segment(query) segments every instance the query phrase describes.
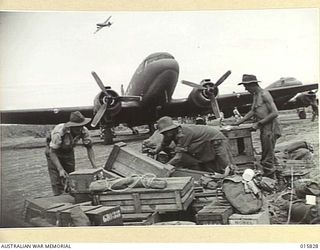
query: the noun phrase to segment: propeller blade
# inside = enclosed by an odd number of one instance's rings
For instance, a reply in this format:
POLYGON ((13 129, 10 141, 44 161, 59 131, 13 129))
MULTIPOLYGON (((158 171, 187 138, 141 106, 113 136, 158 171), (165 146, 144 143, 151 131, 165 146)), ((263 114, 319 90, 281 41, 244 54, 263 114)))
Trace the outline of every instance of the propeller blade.
POLYGON ((103 116, 107 108, 107 104, 105 104, 101 105, 101 106, 96 114, 93 119, 91 123, 92 128, 93 127, 96 127, 99 122, 103 116))
POLYGON ((202 90, 205 90, 206 88, 198 84, 188 81, 182 80, 181 83, 189 86, 195 88, 202 90))
POLYGON ((106 96, 110 96, 109 95, 106 90, 104 85, 103 84, 101 80, 96 73, 97 72, 92 71, 91 73, 97 83, 99 87, 102 91, 102 92, 106 94, 106 96))
POLYGON ((229 71, 228 71, 221 77, 220 78, 216 83, 217 84, 215 84, 217 88, 224 80, 225 82, 225 80, 231 73, 230 69, 229 71))
POLYGON ((219 107, 217 101, 215 97, 216 96, 212 94, 211 99, 210 97, 212 110, 217 119, 220 118, 220 112, 219 107))
POLYGON ((124 102, 133 101, 141 101, 142 97, 140 96, 120 96, 117 98, 121 101, 126 101, 124 102))

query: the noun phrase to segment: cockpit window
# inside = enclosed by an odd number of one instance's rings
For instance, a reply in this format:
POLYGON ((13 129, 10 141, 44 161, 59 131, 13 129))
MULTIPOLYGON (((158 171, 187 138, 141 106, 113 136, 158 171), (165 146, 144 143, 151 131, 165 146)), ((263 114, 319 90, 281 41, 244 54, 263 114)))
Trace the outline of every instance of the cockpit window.
POLYGON ((162 59, 173 59, 175 58, 171 55, 167 53, 155 53, 157 54, 153 54, 146 58, 144 62, 144 66, 147 66, 147 64, 152 62, 155 61, 162 59))

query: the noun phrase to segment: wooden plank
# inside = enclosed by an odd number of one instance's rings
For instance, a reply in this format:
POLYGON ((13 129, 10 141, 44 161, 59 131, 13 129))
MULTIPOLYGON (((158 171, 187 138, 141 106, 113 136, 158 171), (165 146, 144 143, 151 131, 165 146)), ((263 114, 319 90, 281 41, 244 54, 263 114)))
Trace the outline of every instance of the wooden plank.
POLYGON ((112 168, 113 164, 117 157, 120 150, 120 146, 116 144, 115 144, 105 164, 104 168, 105 170, 109 170, 109 172, 112 168))
POLYGON ((141 206, 142 200, 141 202, 139 193, 133 193, 132 195, 134 203, 135 210, 137 213, 141 213, 141 206))
POLYGON ((231 150, 232 156, 236 156, 240 153, 238 151, 238 147, 237 140, 235 139, 229 139, 229 143, 231 150))
MULTIPOLYGON (((141 212, 144 213, 149 213, 157 211, 160 212, 171 212, 183 210, 178 208, 177 208, 176 204, 158 204, 156 205, 141 205, 141 212)), ((120 206, 121 213, 135 213, 135 209, 134 206, 120 206)), ((187 205, 191 204, 191 201, 187 200, 188 204, 183 206, 185 207, 182 209, 186 210, 187 205)))
POLYGON ((103 173, 105 178, 107 179, 111 179, 116 178, 125 177, 121 175, 111 171, 107 170, 104 170, 103 168, 103 173))
POLYGON ((194 199, 195 195, 194 190, 190 190, 190 192, 189 192, 183 197, 182 197, 181 201, 182 199, 182 208, 183 210, 187 210, 187 209, 194 199))
POLYGON ((201 177, 205 174, 210 174, 210 172, 194 170, 183 168, 176 168, 174 172, 170 175, 173 177, 190 177, 190 176, 194 178, 194 180, 199 181, 201 177))
MULTIPOLYGON (((141 200, 141 203, 147 205, 158 204, 156 203, 165 204, 172 204, 176 202, 175 198, 163 199, 156 198, 158 199, 153 199, 141 200)), ((118 206, 127 205, 134 205, 134 199, 131 198, 130 200, 100 200, 106 205, 112 206, 113 205, 120 205, 118 206)))
POLYGON ((174 168, 173 166, 159 162, 129 148, 125 147, 120 148, 119 146, 115 145, 111 153, 105 166, 105 169, 115 171, 114 162, 118 162, 139 172, 141 171, 144 173, 152 172, 153 173, 160 177, 168 177, 174 168))
MULTIPOLYGON (((145 205, 160 204, 172 204, 177 202, 177 198, 176 200, 177 194, 175 193, 171 193, 172 198, 160 198, 157 196, 152 197, 148 197, 148 199, 143 199, 141 195, 140 196, 140 203, 145 205)), ((103 202, 103 204, 111 206, 114 205, 134 205, 135 203, 133 195, 132 197, 131 195, 130 199, 122 200, 124 199, 119 199, 119 197, 114 197, 118 199, 113 199, 109 197, 109 199, 100 199, 100 202, 103 202)), ((186 197, 189 197, 192 192, 194 193, 193 189, 191 189, 183 196, 178 195, 181 197, 181 203, 185 202, 186 197)))
POLYGON ((247 128, 243 128, 245 129, 239 129, 225 130, 220 131, 228 138, 236 138, 251 137, 251 129, 247 128))
MULTIPOLYGON (((163 164, 152 159, 142 154, 136 155, 133 154, 133 152, 127 152, 123 150, 121 150, 118 155, 116 161, 126 166, 131 170, 131 169, 136 171, 133 171, 138 174, 152 173, 159 177, 165 177, 169 175, 168 173, 165 174, 166 169, 165 171, 164 164, 163 164), (149 159, 154 161, 150 163, 149 159)), ((116 169, 116 166, 113 166, 113 169, 116 169)))
POLYGON ((250 155, 252 156, 254 155, 253 146, 252 140, 251 137, 246 137, 248 138, 244 138, 245 151, 246 155, 250 155))

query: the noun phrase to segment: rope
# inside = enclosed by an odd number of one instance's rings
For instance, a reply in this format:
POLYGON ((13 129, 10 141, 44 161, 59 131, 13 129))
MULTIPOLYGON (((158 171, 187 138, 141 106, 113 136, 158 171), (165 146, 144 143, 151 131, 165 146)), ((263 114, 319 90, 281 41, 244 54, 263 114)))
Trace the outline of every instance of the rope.
POLYGON ((139 182, 141 182, 143 186, 147 188, 151 186, 150 185, 154 180, 156 177, 155 175, 151 173, 147 173, 147 174, 141 176, 137 175, 131 175, 130 178, 135 178, 135 181, 132 183, 127 187, 123 189, 114 189, 111 187, 123 180, 121 178, 117 181, 112 183, 113 182, 109 182, 106 184, 108 184, 107 188, 111 191, 115 192, 119 192, 119 193, 127 191, 130 189, 131 189, 136 186, 139 182))
POLYGON ((292 202, 293 198, 293 167, 291 164, 291 191, 289 205, 288 216, 287 223, 285 224, 289 224, 291 219, 292 202))

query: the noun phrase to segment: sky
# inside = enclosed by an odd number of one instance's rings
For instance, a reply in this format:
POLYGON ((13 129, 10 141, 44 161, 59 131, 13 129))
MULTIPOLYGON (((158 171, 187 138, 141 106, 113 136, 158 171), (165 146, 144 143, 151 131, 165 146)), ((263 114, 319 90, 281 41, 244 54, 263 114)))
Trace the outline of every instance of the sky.
POLYGON ((15 109, 69 107, 92 105, 94 97, 100 92, 90 72, 95 70, 105 85, 109 85, 119 93, 121 83, 126 88, 138 65, 150 54, 156 52, 169 52, 176 58, 180 67, 179 79, 173 98, 186 98, 192 88, 181 84, 181 80, 199 82, 207 77, 216 82, 228 69, 233 72, 220 87, 220 94, 244 91, 243 87, 237 85, 241 80, 243 74, 255 74, 263 88, 282 77, 294 77, 306 84, 319 82, 319 9, 275 9, 269 10, 170 11, 156 12, 13 12, 0 12, 0 109, 15 109), (105 21, 111 15, 112 27, 102 29, 94 35, 97 23, 105 21))

